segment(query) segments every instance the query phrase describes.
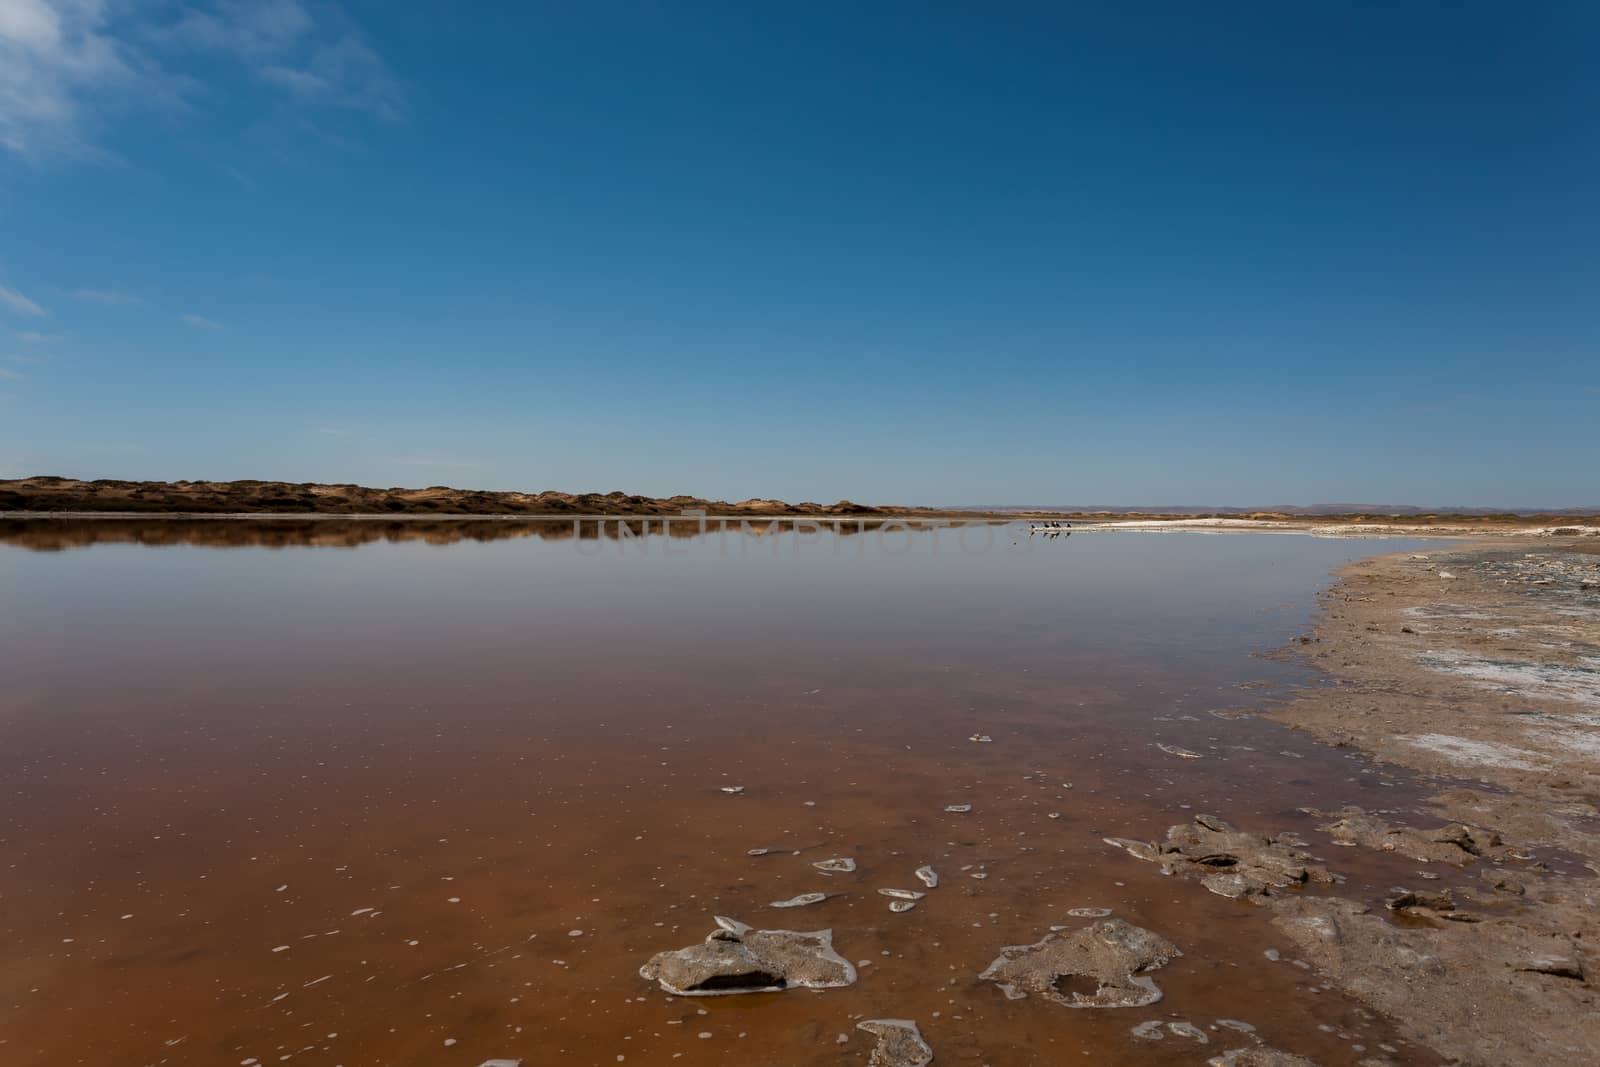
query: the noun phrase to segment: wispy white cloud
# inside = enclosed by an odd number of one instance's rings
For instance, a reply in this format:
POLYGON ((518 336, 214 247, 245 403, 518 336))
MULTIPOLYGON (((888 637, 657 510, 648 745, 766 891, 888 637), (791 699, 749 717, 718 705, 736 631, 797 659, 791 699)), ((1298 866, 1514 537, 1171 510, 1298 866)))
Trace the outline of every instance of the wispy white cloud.
POLYGON ((245 65, 262 82, 299 98, 368 112, 391 119, 400 117, 404 94, 381 57, 372 49, 358 25, 336 5, 318 5, 314 11, 299 0, 218 0, 209 8, 191 8, 167 25, 153 29, 147 36, 156 41, 188 50, 231 55, 245 65))
POLYGON ((78 289, 72 294, 75 299, 104 305, 121 306, 141 304, 143 300, 138 296, 114 290, 92 289, 78 289))
POLYGON ((346 33, 332 41, 318 46, 299 65, 271 64, 260 69, 259 76, 300 98, 319 100, 344 108, 368 112, 390 121, 401 118, 404 103, 402 91, 381 58, 358 34, 346 33))
POLYGON ((186 313, 180 316, 181 320, 189 326, 201 329, 218 330, 223 328, 222 324, 198 314, 186 313))
POLYGON ((172 21, 147 29, 145 35, 154 41, 200 50, 226 51, 256 57, 278 54, 292 47, 313 33, 317 23, 304 5, 296 0, 222 0, 208 8, 196 6, 184 10, 172 21))
POLYGON ((355 22, 334 4, 307 5, 299 0, 202 0, 176 9, 169 0, 0 0, 0 147, 37 161, 54 156, 105 157, 92 146, 94 128, 114 113, 138 107, 182 108, 203 101, 202 87, 182 70, 194 56, 218 56, 239 64, 265 86, 299 101, 364 111, 390 119, 399 118, 404 103, 401 87, 355 22))
POLYGON ((4 367, 0 367, 0 380, 19 380, 24 377, 21 373, 4 367))
POLYGON ((34 159, 56 154, 97 155, 81 138, 93 102, 116 103, 137 100, 146 105, 169 105, 179 98, 185 79, 165 74, 149 58, 119 38, 113 30, 106 0, 0 0, 0 147, 34 159))
POLYGON ((303 96, 313 96, 329 92, 333 87, 327 80, 309 71, 275 65, 269 65, 261 69, 260 75, 264 81, 275 84, 295 94, 303 96))
POLYGON ((60 339, 60 334, 50 334, 32 331, 25 331, 17 334, 18 340, 30 344, 42 344, 55 342, 60 339))
MULTIPOLYGON (((22 293, 6 286, 0 284, 0 302, 20 314, 37 317, 45 316, 46 312, 42 307, 22 293)), ((3 5, 11 0, 0 0, 0 10, 3 10, 3 5)))

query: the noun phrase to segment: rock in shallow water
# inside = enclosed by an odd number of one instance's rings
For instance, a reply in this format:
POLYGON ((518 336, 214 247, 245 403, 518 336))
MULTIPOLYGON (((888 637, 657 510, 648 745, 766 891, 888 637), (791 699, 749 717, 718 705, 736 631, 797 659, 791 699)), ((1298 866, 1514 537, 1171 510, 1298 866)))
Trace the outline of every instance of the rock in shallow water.
POLYGON ((1327 883, 1335 879, 1325 868, 1307 864, 1313 858, 1299 847, 1301 843, 1288 835, 1272 836, 1241 831, 1215 816, 1200 814, 1190 823, 1169 827, 1164 843, 1156 844, 1119 838, 1104 839, 1139 859, 1161 863, 1164 873, 1196 875, 1205 888, 1225 897, 1263 902, 1260 898, 1274 896, 1275 891, 1313 881, 1327 883))
POLYGON ((1152 843, 1132 839, 1107 837, 1102 839, 1105 843, 1124 850, 1136 858, 1148 862, 1157 862, 1160 858, 1159 849, 1152 843))
POLYGON ((821 903, 828 899, 827 894, 816 892, 808 892, 785 900, 770 902, 769 907, 782 909, 800 907, 821 903))
POLYGON ((814 862, 811 866, 824 873, 852 873, 858 868, 853 858, 836 858, 814 862))
POLYGON ((979 977, 996 982, 1008 998, 1019 999, 1034 994, 1072 1008, 1108 1008, 1141 1006, 1158 1002, 1163 994, 1148 974, 1182 953, 1162 936, 1117 919, 1105 919, 1072 932, 1051 933, 1033 945, 1007 946, 979 977))
POLYGON ((896 1019, 873 1019, 858 1022, 857 1029, 873 1034, 878 1039, 869 1061, 869 1067, 925 1067, 934 1060, 934 1053, 923 1038, 915 1021, 896 1019))
POLYGON ((714 921, 720 929, 741 936, 753 929, 749 924, 724 916, 714 916, 714 921))
POLYGON ((922 899, 926 896, 925 892, 895 888, 880 888, 876 891, 881 895, 905 901, 916 901, 922 899))
POLYGON ((1252 1048, 1244 1048, 1229 1050, 1207 1061, 1209 1067, 1318 1067, 1315 1062, 1303 1057, 1264 1046, 1252 1048))
POLYGON ((701 944, 657 954, 639 969, 642 978, 656 981, 665 992, 683 996, 702 996, 781 991, 790 988, 822 989, 849 986, 856 980, 856 969, 833 949, 831 930, 805 932, 751 929, 747 924, 718 917, 718 927, 701 944))

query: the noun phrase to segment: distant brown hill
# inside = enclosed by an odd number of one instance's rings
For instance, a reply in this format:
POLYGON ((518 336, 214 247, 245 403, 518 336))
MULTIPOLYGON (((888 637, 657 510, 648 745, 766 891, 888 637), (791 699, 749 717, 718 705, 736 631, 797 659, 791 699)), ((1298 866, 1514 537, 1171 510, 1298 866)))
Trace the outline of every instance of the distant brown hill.
POLYGON ((871 508, 844 500, 828 505, 756 499, 730 503, 687 496, 656 498, 621 493, 503 492, 457 489, 443 486, 381 489, 354 485, 252 481, 135 482, 112 480, 87 481, 47 476, 0 481, 0 511, 208 514, 253 513, 369 515, 675 515, 692 508, 718 515, 846 516, 896 514, 939 514, 926 508, 871 508))
POLYGON ((202 481, 145 482, 37 477, 0 481, 0 513, 16 512, 178 515, 273 514, 368 516, 677 516, 686 510, 701 509, 712 516, 968 518, 1006 516, 1058 519, 1163 519, 1220 516, 1308 523, 1329 520, 1358 523, 1403 517, 1408 522, 1428 525, 1443 522, 1493 524, 1544 518, 1555 520, 1600 515, 1600 508, 1524 510, 1344 504, 1261 508, 1181 506, 963 506, 947 507, 867 506, 844 500, 831 504, 753 498, 735 503, 683 495, 661 498, 621 493, 508 492, 458 489, 444 486, 381 489, 355 485, 244 480, 224 482, 202 481))

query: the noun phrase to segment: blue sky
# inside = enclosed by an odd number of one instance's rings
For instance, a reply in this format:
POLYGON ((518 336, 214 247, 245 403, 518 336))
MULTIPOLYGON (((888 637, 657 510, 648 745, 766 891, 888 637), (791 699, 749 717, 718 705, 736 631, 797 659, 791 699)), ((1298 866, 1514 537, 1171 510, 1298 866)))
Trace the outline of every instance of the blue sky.
POLYGON ((1600 504, 1600 7, 1584 3, 1221 4, 659 3, 505 4, 0 0, 0 477, 255 478, 934 503, 1300 503, 1340 501, 1529 505, 1600 504))

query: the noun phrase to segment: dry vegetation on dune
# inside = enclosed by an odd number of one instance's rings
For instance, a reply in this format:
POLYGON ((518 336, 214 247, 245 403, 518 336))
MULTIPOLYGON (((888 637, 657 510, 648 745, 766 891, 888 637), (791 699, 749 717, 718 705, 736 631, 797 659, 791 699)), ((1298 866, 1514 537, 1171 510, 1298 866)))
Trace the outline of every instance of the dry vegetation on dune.
POLYGON ((380 489, 347 484, 294 483, 263 481, 185 481, 169 482, 89 481, 42 476, 0 482, 0 511, 177 514, 496 515, 677 515, 692 508, 727 515, 851 516, 861 514, 918 513, 923 509, 871 508, 844 501, 829 505, 762 500, 733 503, 686 496, 655 498, 622 493, 502 492, 457 489, 443 486, 380 489))
POLYGON ((1253 524, 1287 527, 1368 527, 1377 532, 1444 528, 1455 534, 1523 527, 1571 527, 1575 537, 1600 523, 1600 515, 1587 515, 1576 509, 1543 513, 1499 513, 1401 508, 1390 511, 1336 512, 1321 508, 1245 510, 1236 508, 1132 509, 958 508, 860 505, 845 499, 829 505, 761 498, 732 502, 683 495, 661 498, 621 493, 518 492, 459 489, 445 486, 376 488, 355 485, 248 480, 147 482, 36 477, 0 481, 0 512, 214 516, 220 515, 457 516, 675 516, 698 508, 713 516, 851 518, 862 516, 966 519, 993 517, 1098 523, 1147 522, 1253 524))

